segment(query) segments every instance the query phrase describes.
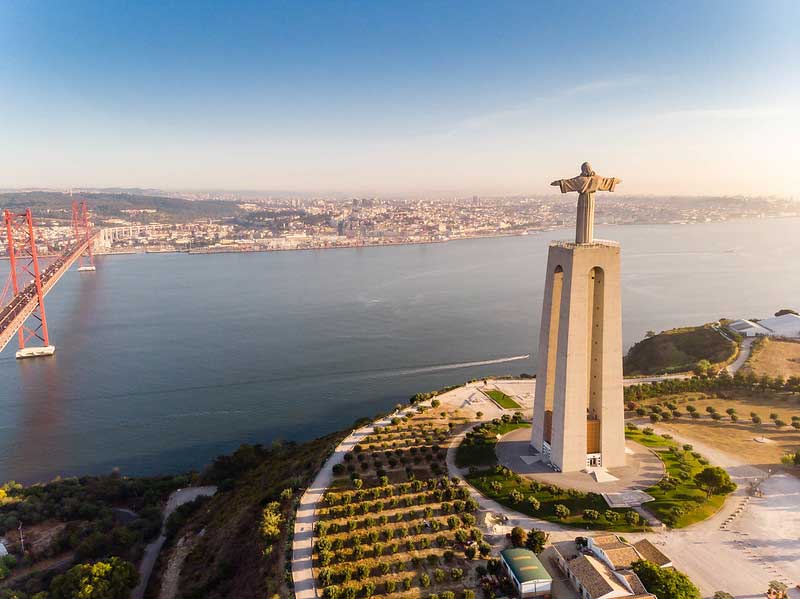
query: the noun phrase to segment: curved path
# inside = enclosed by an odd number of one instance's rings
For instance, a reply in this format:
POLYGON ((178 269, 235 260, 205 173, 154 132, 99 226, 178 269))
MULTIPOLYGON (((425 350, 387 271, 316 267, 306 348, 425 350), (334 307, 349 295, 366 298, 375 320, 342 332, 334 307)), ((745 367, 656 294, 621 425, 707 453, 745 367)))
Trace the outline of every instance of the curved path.
POLYGON ((726 367, 729 374, 733 375, 744 366, 751 353, 752 345, 756 339, 754 336, 749 338, 744 338, 739 347, 739 352, 736 359, 726 367))
POLYGON ((522 514, 498 503, 480 493, 465 480, 464 474, 468 469, 458 468, 455 463, 455 454, 458 446, 464 438, 466 433, 482 423, 477 423, 453 437, 451 444, 448 448, 446 458, 449 476, 458 478, 469 490, 471 496, 478 504, 482 519, 480 523, 490 535, 504 535, 514 527, 519 526, 526 529, 535 528, 551 532, 567 531, 574 536, 575 530, 562 525, 522 514), (502 516, 505 521, 501 524, 491 525, 485 524, 487 516, 502 516))
POLYGON ((340 443, 322 467, 313 481, 301 497, 297 507, 292 548, 292 577, 296 599, 315 599, 318 595, 313 574, 313 529, 318 505, 333 479, 333 466, 342 463, 346 454, 365 437, 372 433, 378 427, 387 425, 393 417, 415 412, 414 408, 406 408, 354 431, 340 443))
POLYGON ((156 561, 166 539, 165 525, 168 518, 178 507, 199 497, 213 495, 217 488, 213 486, 204 486, 202 487, 190 487, 174 491, 169 497, 163 515, 161 532, 158 538, 145 547, 144 554, 139 569, 140 578, 139 583, 131 595, 131 599, 142 599, 146 589, 156 561))

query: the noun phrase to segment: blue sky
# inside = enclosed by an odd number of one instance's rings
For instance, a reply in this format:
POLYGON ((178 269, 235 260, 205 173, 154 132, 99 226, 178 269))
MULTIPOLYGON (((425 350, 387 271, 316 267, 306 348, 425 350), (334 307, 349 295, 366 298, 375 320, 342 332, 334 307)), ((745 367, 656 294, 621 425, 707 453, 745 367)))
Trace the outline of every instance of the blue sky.
POLYGON ((800 125, 800 2, 765 2, 255 2, 2 2, 0 8, 0 186, 138 186, 172 188, 276 189, 365 193, 543 193, 551 179, 574 175, 581 161, 591 160, 599 172, 624 178, 624 193, 792 195, 800 125))

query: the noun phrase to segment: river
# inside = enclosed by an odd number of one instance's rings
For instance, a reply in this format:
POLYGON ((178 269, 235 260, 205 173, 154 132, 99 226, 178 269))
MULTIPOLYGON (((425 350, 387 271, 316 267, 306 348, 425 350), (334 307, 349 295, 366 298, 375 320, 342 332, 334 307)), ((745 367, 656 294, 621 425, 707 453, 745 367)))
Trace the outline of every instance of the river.
MULTIPOLYGON (((139 475, 195 469, 244 442, 270 443, 274 438, 305 440, 345 427, 361 416, 373 416, 416 393, 486 375, 534 373, 548 239, 569 237, 567 230, 524 236, 419 245, 332 250, 212 255, 156 254, 99 257, 95 273, 68 272, 45 301, 52 340, 58 349, 53 357, 17 362, 11 344, 0 356, 0 480, 38 481, 60 474, 105 473, 118 466, 124 474, 139 475)), ((800 270, 793 266, 800 251, 799 218, 688 225, 598 227, 597 236, 619 240, 623 249, 623 338, 627 347, 648 331, 704 322, 723 317, 766 317, 781 307, 800 307, 800 270)))

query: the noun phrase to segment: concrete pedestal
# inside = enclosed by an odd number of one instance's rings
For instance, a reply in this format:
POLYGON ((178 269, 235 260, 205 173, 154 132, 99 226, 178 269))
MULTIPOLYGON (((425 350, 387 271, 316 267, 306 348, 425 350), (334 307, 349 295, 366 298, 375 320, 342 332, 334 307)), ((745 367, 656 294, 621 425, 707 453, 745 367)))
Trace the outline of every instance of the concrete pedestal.
POLYGON ((620 249, 617 243, 597 240, 591 243, 553 242, 549 250, 539 345, 537 379, 531 445, 557 469, 564 472, 584 470, 587 466, 609 468, 624 466, 626 462, 625 452, 622 365, 620 274, 620 249))

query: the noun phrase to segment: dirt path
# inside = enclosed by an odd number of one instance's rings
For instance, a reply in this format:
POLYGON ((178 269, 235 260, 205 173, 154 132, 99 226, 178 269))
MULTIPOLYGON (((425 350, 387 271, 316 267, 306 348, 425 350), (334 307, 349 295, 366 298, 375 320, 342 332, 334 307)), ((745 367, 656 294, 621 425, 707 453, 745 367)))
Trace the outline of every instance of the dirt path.
POLYGON ((158 538, 146 546, 139 569, 140 577, 140 582, 131 594, 131 599, 143 599, 151 573, 163 545, 166 540, 165 527, 166 520, 178 507, 199 497, 213 495, 216 491, 216 487, 211 486, 191 487, 177 490, 170 495, 163 515, 161 532, 158 538))
POLYGON ((189 554, 194 544, 193 539, 189 539, 184 535, 178 541, 161 579, 161 587, 158 595, 159 599, 174 599, 177 595, 180 575, 184 561, 189 554))

